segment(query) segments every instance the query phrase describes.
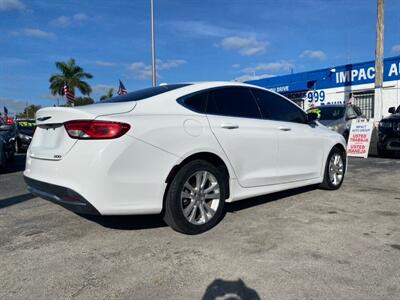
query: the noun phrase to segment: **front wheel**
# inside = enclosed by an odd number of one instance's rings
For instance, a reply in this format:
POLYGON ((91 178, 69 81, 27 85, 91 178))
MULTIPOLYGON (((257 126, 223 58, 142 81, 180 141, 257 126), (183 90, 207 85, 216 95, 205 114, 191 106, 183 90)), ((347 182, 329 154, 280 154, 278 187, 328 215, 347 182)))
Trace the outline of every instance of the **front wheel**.
POLYGON ((338 148, 334 147, 329 154, 326 164, 324 175, 324 179, 320 186, 321 188, 329 190, 334 190, 339 189, 343 182, 345 173, 346 164, 344 152, 338 148))
POLYGON ((216 225, 220 220, 222 216, 224 204, 227 193, 227 179, 223 172, 209 162, 201 160, 195 160, 186 164, 177 172, 170 185, 165 199, 164 220, 170 227, 179 232, 187 234, 198 234, 207 231, 216 225))

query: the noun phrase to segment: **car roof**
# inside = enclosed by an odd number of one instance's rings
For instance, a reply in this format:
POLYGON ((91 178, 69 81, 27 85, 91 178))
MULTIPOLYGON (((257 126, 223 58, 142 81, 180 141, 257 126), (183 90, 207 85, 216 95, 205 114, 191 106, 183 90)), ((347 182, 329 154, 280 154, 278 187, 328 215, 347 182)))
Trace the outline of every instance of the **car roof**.
MULTIPOLYGON (((244 87, 255 88, 263 90, 267 90, 265 88, 244 83, 240 82, 230 81, 208 81, 204 82, 186 82, 187 85, 176 89, 173 89, 164 93, 147 98, 146 101, 139 101, 135 108, 134 113, 147 113, 150 111, 153 113, 196 113, 192 111, 179 104, 176 100, 182 97, 195 93, 215 88, 232 87, 244 87)), ((272 93, 277 94, 276 92, 268 90, 268 91, 272 93)), ((279 96, 286 98, 289 101, 291 101, 282 95, 279 96)))
POLYGON ((338 104, 328 104, 326 105, 321 105, 310 108, 311 109, 323 108, 328 107, 344 108, 347 106, 348 106, 350 105, 338 104))

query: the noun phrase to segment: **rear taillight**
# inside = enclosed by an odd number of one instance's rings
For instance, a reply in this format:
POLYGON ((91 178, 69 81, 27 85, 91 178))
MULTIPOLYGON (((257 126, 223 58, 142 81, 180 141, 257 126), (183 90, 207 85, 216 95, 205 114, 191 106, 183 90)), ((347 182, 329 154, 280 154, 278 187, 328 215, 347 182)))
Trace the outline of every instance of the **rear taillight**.
POLYGON ((77 121, 70 121, 63 124, 68 134, 71 138, 78 139, 112 139, 117 138, 123 135, 130 129, 130 125, 125 123, 104 121, 90 121, 81 120, 77 121))

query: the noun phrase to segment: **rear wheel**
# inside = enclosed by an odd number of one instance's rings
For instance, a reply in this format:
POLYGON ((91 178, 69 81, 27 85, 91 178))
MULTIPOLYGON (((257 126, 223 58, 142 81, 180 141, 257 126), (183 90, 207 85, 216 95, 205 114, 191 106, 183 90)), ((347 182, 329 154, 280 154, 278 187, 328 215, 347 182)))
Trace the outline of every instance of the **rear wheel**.
POLYGON ((200 160, 195 160, 188 163, 180 169, 172 180, 167 193, 165 201, 164 219, 167 224, 175 230, 187 234, 198 234, 210 229, 218 223, 222 216, 224 204, 227 193, 227 181, 225 176, 222 171, 206 161, 200 160))
POLYGON ((329 190, 333 190, 338 189, 342 185, 345 173, 345 160, 344 153, 340 148, 334 147, 331 151, 328 157, 325 168, 324 179, 320 186, 321 188, 329 190))

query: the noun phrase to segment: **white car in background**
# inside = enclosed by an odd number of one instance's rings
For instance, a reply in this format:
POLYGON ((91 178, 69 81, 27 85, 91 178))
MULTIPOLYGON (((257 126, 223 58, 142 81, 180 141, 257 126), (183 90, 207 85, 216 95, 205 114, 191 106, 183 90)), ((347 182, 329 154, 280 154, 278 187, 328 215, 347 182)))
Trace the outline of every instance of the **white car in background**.
POLYGON ((255 86, 232 82, 208 82, 192 84, 171 84, 137 91, 93 105, 71 108, 65 107, 45 108, 37 111, 37 128, 27 154, 25 180, 32 193, 79 213, 88 213, 104 215, 163 214, 164 220, 175 230, 189 234, 201 233, 213 227, 222 217, 224 203, 298 187, 317 184, 326 189, 338 189, 342 184, 346 169, 345 141, 342 136, 315 122, 316 114, 307 114, 291 101, 278 94, 255 86))

